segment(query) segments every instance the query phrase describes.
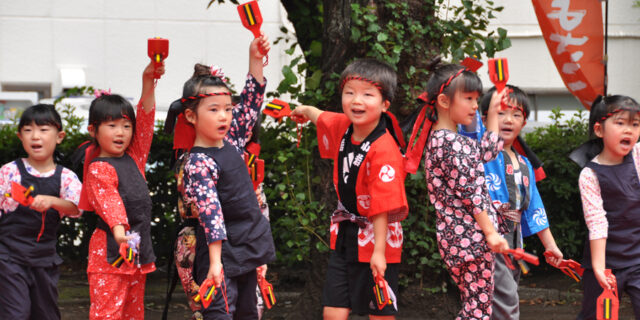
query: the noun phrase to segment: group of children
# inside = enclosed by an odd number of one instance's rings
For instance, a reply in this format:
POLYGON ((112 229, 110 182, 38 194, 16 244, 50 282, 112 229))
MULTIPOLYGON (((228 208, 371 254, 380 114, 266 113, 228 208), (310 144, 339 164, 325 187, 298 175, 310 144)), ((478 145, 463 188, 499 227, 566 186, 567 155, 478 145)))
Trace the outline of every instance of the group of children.
MULTIPOLYGON (((513 85, 501 92, 491 89, 482 98, 482 84, 476 73, 461 65, 449 64, 433 69, 408 146, 395 117, 389 111, 398 84, 392 66, 367 58, 349 64, 339 79, 343 113, 334 113, 303 105, 292 110, 291 118, 299 122, 312 121, 317 127, 320 156, 334 161, 333 180, 339 202, 331 217, 330 234, 331 251, 322 299, 324 319, 347 319, 350 313, 368 314, 371 319, 395 319, 397 305, 398 276, 403 240, 402 221, 409 212, 404 183, 407 172, 413 172, 423 155, 429 200, 435 207, 438 248, 449 273, 461 293, 462 307, 455 319, 519 319, 517 286, 520 274, 510 256, 500 254, 511 248, 522 248, 522 237, 537 234, 546 250, 547 263, 557 266, 564 257, 554 241, 536 183, 536 174, 527 154, 519 153, 519 135, 531 110, 526 94, 513 85), (379 305, 372 289, 377 284, 394 303, 379 305)), ((143 319, 145 276, 156 269, 150 234, 151 204, 144 171, 153 135, 155 105, 154 80, 165 72, 151 63, 144 71, 142 95, 135 112, 130 102, 118 95, 103 94, 91 103, 88 130, 92 140, 84 149, 83 184, 73 172, 54 163, 54 148, 65 138, 61 119, 52 105, 36 105, 23 112, 17 131, 27 155, 0 168, 0 191, 11 192, 13 182, 30 187, 31 201, 26 205, 4 196, 0 203, 0 313, 12 319, 60 319, 56 295, 61 259, 56 253, 57 230, 61 217, 78 217, 81 210, 94 212, 99 218, 89 246, 88 276, 91 300, 90 319, 143 319), (130 260, 122 258, 120 249, 129 247, 137 254, 130 260)), ((231 92, 220 69, 197 64, 193 75, 184 85, 175 132, 184 141, 179 166, 180 212, 190 223, 183 236, 190 235, 196 247, 176 262, 188 272, 180 276, 198 285, 211 280, 217 289, 208 308, 193 304, 204 319, 258 319, 256 287, 258 277, 264 277, 266 265, 276 259, 271 230, 243 158, 262 106, 266 85, 262 60, 270 45, 263 35, 250 43, 249 72, 238 103, 232 103, 231 92)), ((595 319, 595 300, 603 289, 613 286, 604 269, 613 269, 619 290, 627 291, 636 307, 640 306, 637 270, 640 266, 639 222, 631 215, 640 209, 640 106, 630 97, 612 96, 594 102, 589 123, 595 151, 581 174, 579 183, 589 235, 585 251, 584 300, 579 319, 595 319)))

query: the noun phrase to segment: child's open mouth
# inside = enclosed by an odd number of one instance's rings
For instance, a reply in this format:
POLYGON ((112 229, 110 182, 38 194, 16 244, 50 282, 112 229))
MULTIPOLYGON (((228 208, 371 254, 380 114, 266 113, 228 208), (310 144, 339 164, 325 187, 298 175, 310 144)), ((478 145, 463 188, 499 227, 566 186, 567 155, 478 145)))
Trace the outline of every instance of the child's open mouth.
POLYGON ((351 113, 357 116, 363 115, 365 112, 364 110, 356 109, 352 109, 351 113))
POLYGON ((621 146, 622 145, 627 147, 630 146, 631 146, 631 139, 629 138, 625 138, 620 141, 621 146))
POLYGON ((219 133, 224 134, 226 132, 227 128, 227 126, 225 125, 218 127, 218 129, 217 129, 219 133))
POLYGON ((42 149, 42 145, 40 144, 32 144, 31 147, 32 150, 37 151, 41 150, 42 149))
POLYGON ((115 142, 114 140, 114 144, 119 147, 122 147, 124 145, 124 141, 120 140, 116 140, 115 142))

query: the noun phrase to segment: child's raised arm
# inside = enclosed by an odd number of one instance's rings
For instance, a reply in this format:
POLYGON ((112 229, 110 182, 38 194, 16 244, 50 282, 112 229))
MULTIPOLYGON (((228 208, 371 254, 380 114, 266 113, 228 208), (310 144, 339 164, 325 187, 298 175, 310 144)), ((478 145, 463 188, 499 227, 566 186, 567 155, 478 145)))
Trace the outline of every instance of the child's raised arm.
POLYGON ((150 62, 144 70, 142 76, 143 83, 141 97, 137 107, 136 116, 136 131, 129 147, 129 150, 140 171, 144 173, 146 163, 152 142, 154 129, 155 111, 155 85, 154 74, 161 75, 165 73, 164 65, 154 70, 154 63, 150 62))
POLYGON ((162 62, 162 66, 157 69, 155 69, 153 60, 147 66, 143 72, 142 81, 143 79, 142 91, 140 101, 139 103, 142 104, 145 113, 149 113, 155 106, 155 81, 154 76, 157 75, 161 76, 165 73, 164 62, 162 62))
POLYGON ((249 72, 262 86, 265 81, 263 73, 264 64, 263 61, 265 55, 260 52, 268 52, 270 48, 270 44, 267 36, 262 33, 260 37, 253 40, 250 45, 249 64, 249 72), (262 48, 262 50, 259 49, 262 48))

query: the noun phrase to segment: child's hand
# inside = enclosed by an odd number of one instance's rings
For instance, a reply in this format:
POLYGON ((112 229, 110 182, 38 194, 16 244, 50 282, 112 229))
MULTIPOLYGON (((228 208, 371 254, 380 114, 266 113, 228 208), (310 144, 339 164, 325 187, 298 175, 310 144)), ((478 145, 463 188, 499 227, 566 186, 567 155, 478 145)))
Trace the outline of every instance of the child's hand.
POLYGON ((250 57, 261 60, 265 57, 267 53, 270 49, 270 44, 267 36, 261 31, 261 36, 253 40, 250 45, 250 57))
POLYGON ((117 243, 119 245, 126 242, 134 237, 132 236, 134 235, 129 235, 127 236, 125 232, 125 227, 122 225, 117 225, 112 228, 112 232, 114 239, 117 243))
POLYGON ((486 236, 486 240, 489 247, 491 251, 498 253, 502 253, 506 251, 509 247, 507 241, 501 236, 496 232, 493 232, 486 236))
POLYGON ((218 287, 221 285, 223 276, 222 274, 223 266, 221 263, 212 263, 214 264, 210 264, 209 270, 207 275, 207 279, 212 279, 214 282, 216 287, 218 287))
POLYGON ((258 275, 265 279, 267 271, 268 268, 266 264, 265 265, 259 266, 256 271, 257 271, 258 275))
POLYGON ((36 196, 35 196, 33 201, 29 207, 33 209, 40 212, 43 212, 51 208, 56 200, 56 197, 45 195, 38 195, 36 196))
POLYGON ((294 121, 298 123, 304 123, 310 120, 307 114, 310 107, 311 106, 301 105, 292 110, 292 111, 290 115, 290 118, 294 121))
POLYGON ((165 71, 164 61, 161 61, 162 65, 156 69, 155 64, 152 60, 146 67, 143 72, 143 81, 154 81, 155 78, 164 75, 165 71))
POLYGON ((545 253, 550 251, 551 255, 549 255, 545 254, 545 255, 546 262, 555 267, 559 267, 558 266, 563 259, 563 255, 562 253, 556 245, 555 247, 547 248, 546 249, 545 253))
POLYGON ((379 253, 374 251, 374 252, 371 257, 370 264, 370 265, 372 272, 374 278, 378 275, 384 276, 386 269, 387 265, 386 264, 386 259, 383 253, 379 253))
POLYGON ((593 271, 596 278, 602 288, 605 289, 611 290, 615 282, 615 280, 610 278, 606 277, 604 270, 605 269, 595 269, 594 267, 593 271))
POLYGON ((506 88, 500 92, 495 91, 492 96, 486 118, 486 127, 488 131, 492 131, 498 133, 499 131, 498 117, 498 113, 500 109, 501 102, 506 98, 507 89, 506 88))

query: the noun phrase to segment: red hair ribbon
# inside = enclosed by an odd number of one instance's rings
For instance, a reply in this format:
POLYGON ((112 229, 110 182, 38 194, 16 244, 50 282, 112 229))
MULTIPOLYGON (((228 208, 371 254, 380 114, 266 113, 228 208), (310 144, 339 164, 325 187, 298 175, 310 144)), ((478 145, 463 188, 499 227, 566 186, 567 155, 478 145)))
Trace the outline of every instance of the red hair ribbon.
POLYGON ((173 150, 190 150, 193 146, 195 139, 195 130, 193 126, 185 119, 184 113, 180 113, 177 117, 174 133, 173 146, 173 150))
POLYGON ((451 76, 447 81, 442 84, 438 92, 433 99, 429 100, 429 94, 425 91, 417 98, 424 103, 421 111, 413 127, 411 135, 405 156, 405 171, 412 174, 416 173, 420 163, 431 127, 436 120, 434 116, 435 110, 435 99, 450 85, 453 80, 461 74, 466 71, 476 72, 483 64, 475 58, 467 57, 460 63, 464 67, 451 76), (420 136, 417 142, 414 141, 420 131, 420 136))
POLYGON ((428 94, 424 91, 417 99, 424 102, 422 109, 417 118, 414 124, 409 142, 407 146, 407 150, 405 154, 405 171, 412 174, 416 173, 419 166, 429 132, 433 123, 432 120, 432 116, 427 117, 427 111, 432 113, 434 108, 432 104, 427 103, 428 94), (419 131, 420 131, 420 136, 418 140, 414 145, 414 143, 419 131))
POLYGON ((342 90, 347 82, 351 80, 358 80, 367 82, 371 84, 377 88, 378 90, 382 92, 382 86, 377 82, 366 78, 361 76, 348 76, 344 78, 340 86, 341 91, 342 90))

